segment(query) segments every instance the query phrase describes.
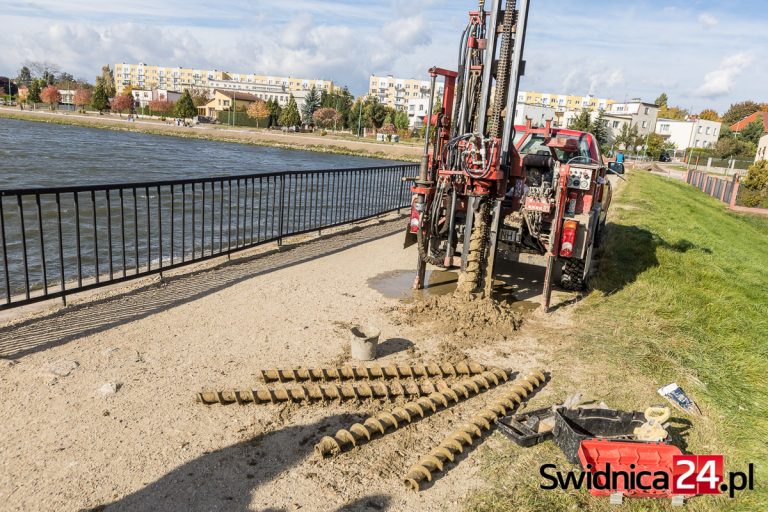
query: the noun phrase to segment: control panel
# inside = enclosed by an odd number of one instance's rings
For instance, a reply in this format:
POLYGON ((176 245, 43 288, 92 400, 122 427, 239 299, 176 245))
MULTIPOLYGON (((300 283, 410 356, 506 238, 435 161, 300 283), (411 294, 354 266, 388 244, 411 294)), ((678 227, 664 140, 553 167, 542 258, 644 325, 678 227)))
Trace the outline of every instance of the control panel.
POLYGON ((571 167, 567 182, 567 187, 570 189, 589 190, 591 186, 592 176, 593 170, 589 169, 571 167))

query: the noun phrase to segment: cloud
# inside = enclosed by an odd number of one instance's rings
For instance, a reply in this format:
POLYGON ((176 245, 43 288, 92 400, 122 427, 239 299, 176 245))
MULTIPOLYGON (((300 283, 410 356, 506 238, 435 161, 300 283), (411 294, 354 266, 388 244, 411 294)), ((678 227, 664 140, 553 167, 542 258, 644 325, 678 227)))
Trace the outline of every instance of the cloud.
POLYGON ((724 96, 728 94, 733 90, 736 80, 743 72, 746 68, 752 64, 754 58, 751 54, 742 52, 729 56, 722 60, 718 69, 709 72, 705 75, 703 84, 694 92, 696 96, 707 98, 715 98, 724 96))
POLYGON ((698 18, 699 23, 706 29, 711 29, 718 25, 718 20, 712 14, 706 13, 701 13, 698 18))

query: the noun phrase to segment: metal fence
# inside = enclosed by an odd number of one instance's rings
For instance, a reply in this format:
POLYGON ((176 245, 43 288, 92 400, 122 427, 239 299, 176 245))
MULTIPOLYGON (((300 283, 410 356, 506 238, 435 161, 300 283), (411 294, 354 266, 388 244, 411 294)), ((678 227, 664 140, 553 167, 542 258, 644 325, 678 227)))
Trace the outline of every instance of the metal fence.
POLYGON ((736 176, 730 179, 716 177, 700 171, 691 170, 687 172, 686 182, 694 186, 703 192, 728 204, 733 204, 734 200, 739 188, 738 177, 736 176))
POLYGON ((312 171, 300 171, 202 179, 74 187, 0 190, 0 231, 3 275, 0 279, 1 310, 137 278, 272 242, 281 242, 284 237, 306 233, 366 219, 410 205, 410 191, 401 178, 418 173, 418 166, 411 165, 382 167, 312 171))

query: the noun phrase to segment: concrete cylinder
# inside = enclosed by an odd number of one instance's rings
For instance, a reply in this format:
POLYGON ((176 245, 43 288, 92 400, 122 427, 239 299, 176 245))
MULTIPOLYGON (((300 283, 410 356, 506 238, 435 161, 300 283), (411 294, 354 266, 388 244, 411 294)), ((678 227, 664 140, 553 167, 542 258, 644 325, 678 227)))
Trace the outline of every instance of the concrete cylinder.
POLYGON ((350 330, 351 355, 354 359, 362 361, 370 361, 376 359, 377 349, 377 345, 380 334, 380 330, 370 325, 355 325, 350 330))

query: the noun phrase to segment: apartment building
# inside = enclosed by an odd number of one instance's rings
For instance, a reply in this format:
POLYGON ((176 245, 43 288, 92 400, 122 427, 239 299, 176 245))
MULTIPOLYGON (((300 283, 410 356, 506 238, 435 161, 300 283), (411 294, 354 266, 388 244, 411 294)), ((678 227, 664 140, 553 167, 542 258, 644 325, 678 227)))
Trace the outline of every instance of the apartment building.
POLYGON ((131 92, 134 100, 134 104, 144 108, 152 101, 162 101, 175 102, 179 100, 181 96, 181 93, 165 90, 167 89, 132 89, 131 92))
POLYGON ((604 110, 608 110, 616 101, 605 98, 600 98, 590 95, 585 96, 556 94, 536 92, 519 91, 518 96, 518 104, 525 104, 542 106, 554 108, 557 112, 578 111, 585 109, 593 111, 604 110))
POLYGON ((661 118, 657 120, 655 132, 663 137, 669 142, 675 145, 676 149, 684 150, 688 148, 705 148, 714 146, 717 142, 719 138, 721 127, 721 123, 715 121, 703 120, 696 117, 691 117, 686 120, 677 120, 661 118))
POLYGON ((291 94, 297 95, 304 90, 299 90, 291 91, 287 85, 282 84, 267 84, 259 82, 255 82, 228 80, 212 80, 208 82, 211 89, 211 94, 217 90, 228 91, 250 94, 265 101, 275 100, 282 106, 287 104, 291 94))
POLYGON ((639 136, 646 136, 655 131, 659 108, 658 106, 652 103, 643 102, 639 99, 634 99, 628 102, 611 104, 605 115, 609 130, 609 139, 614 140, 616 136, 620 133, 624 125, 628 124, 632 127, 637 127, 639 136))
MULTIPOLYGON (((427 100, 428 103, 430 96, 431 82, 427 80, 409 79, 396 78, 391 75, 371 75, 369 85, 369 95, 378 98, 381 103, 401 111, 410 111, 411 100, 427 100)), ((443 84, 438 84, 436 94, 436 98, 441 98, 444 90, 443 84)), ((413 105, 417 107, 421 104, 414 101, 413 105)))
POLYGON ((151 89, 156 88, 179 92, 192 88, 207 89, 212 95, 214 89, 221 88, 222 82, 228 82, 234 86, 230 89, 251 93, 249 87, 257 85, 283 87, 290 92, 308 91, 313 85, 319 90, 334 91, 334 85, 332 81, 326 80, 247 74, 228 73, 223 71, 175 67, 150 66, 144 63, 134 64, 119 63, 114 66, 114 73, 117 91, 122 92, 123 88, 129 85, 141 89, 151 89))

